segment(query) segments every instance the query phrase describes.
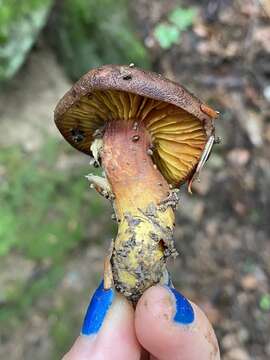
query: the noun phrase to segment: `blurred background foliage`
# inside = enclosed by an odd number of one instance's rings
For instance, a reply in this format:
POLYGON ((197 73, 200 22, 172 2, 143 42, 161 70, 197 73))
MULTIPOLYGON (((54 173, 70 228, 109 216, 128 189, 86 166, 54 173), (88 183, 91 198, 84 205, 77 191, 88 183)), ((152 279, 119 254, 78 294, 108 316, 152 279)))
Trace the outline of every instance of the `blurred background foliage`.
MULTIPOLYGON (((129 13, 128 0, 103 0, 99 1, 77 0, 67 0, 55 2, 54 12, 50 19, 48 37, 56 52, 58 58, 62 63, 67 73, 72 79, 76 79, 84 73, 91 67, 95 67, 103 63, 127 63, 131 57, 141 67, 149 68, 150 64, 147 53, 137 35, 129 13)), ((39 32, 46 24, 48 13, 53 4, 53 0, 23 0, 18 2, 14 0, 0 0, 0 82, 13 76, 22 64, 28 52, 35 41, 39 32)))
POLYGON ((222 144, 214 149, 202 176, 202 181, 194 185, 195 196, 189 197, 183 188, 175 236, 181 255, 171 266, 174 282, 188 296, 202 306, 217 331, 224 360, 265 360, 270 358, 269 328, 270 324, 269 249, 270 228, 269 223, 270 199, 269 190, 270 133, 269 102, 270 8, 268 0, 247 0, 243 2, 235 0, 140 0, 133 2, 126 0, 0 0, 0 287, 0 358, 18 359, 59 359, 79 332, 81 320, 91 292, 98 283, 102 274, 104 254, 117 228, 111 219, 111 209, 107 202, 91 191, 84 176, 91 171, 87 156, 78 153, 63 141, 53 123, 53 110, 58 100, 80 76, 93 67, 108 63, 130 64, 154 70, 184 85, 222 113, 222 117, 217 123, 217 135, 222 136, 222 144))
POLYGON ((87 199, 84 191, 86 184, 86 180, 79 180, 75 174, 66 173, 55 167, 57 157, 59 153, 59 145, 51 140, 42 147, 38 153, 33 156, 29 162, 26 154, 22 153, 20 147, 4 148, 0 155, 0 162, 7 163, 7 175, 0 189, 0 196, 3 202, 0 211, 0 235, 1 239, 0 246, 0 257, 7 254, 14 245, 25 255, 36 260, 47 259, 54 261, 62 259, 68 250, 72 250, 77 244, 78 238, 83 242, 86 225, 85 221, 88 216, 93 222, 103 212, 100 202, 92 200, 90 211, 87 205, 88 211, 85 218, 78 225, 78 215, 86 212, 87 199))
POLYGON ((52 18, 49 36, 59 60, 63 63, 65 69, 68 75, 74 80, 89 70, 89 68, 98 66, 102 63, 128 63, 132 58, 140 67, 149 68, 150 64, 147 52, 142 43, 137 36, 128 5, 129 0, 106 0, 96 1, 78 0, 74 2, 73 0, 67 0, 59 3, 56 8, 56 12, 52 18))
POLYGON ((23 0, 19 1, 15 0, 1 0, 0 3, 0 81, 7 80, 13 76, 23 63, 27 53, 33 45, 41 28, 45 25, 50 8, 52 4, 52 0, 23 0))

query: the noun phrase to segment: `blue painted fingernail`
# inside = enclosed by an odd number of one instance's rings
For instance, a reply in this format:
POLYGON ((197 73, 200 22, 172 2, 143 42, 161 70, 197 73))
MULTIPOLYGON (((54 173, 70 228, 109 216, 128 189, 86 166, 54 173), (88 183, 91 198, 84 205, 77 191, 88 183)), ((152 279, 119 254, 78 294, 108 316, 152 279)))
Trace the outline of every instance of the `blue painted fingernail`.
POLYGON ((97 334, 101 327, 107 313, 112 303, 115 296, 114 290, 110 289, 105 291, 103 280, 100 285, 96 290, 91 300, 86 313, 83 323, 81 331, 81 335, 88 335, 97 334))
POLYGON ((166 286, 164 287, 169 291, 175 302, 175 314, 173 318, 174 321, 178 323, 186 325, 191 324, 194 320, 194 311, 191 305, 187 299, 174 288, 166 286))

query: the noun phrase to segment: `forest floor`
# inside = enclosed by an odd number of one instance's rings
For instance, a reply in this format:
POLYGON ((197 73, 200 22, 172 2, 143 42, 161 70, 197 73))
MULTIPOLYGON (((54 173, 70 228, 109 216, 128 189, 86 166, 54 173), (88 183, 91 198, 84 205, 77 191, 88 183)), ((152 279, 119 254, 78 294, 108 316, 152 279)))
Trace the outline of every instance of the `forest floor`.
MULTIPOLYGON (((180 206, 177 211, 176 242, 180 255, 170 266, 174 283, 187 296, 203 308, 215 328, 224 360, 266 360, 270 358, 270 260, 270 191, 270 118, 269 114, 270 94, 270 61, 269 9, 266 1, 246 1, 215 1, 187 2, 196 5, 200 15, 193 26, 193 30, 181 33, 181 46, 175 45, 166 50, 160 48, 153 35, 153 30, 158 22, 167 22, 167 15, 176 5, 177 1, 153 1, 139 0, 135 10, 141 35, 148 48, 156 71, 182 84, 221 113, 217 123, 217 134, 223 140, 214 149, 199 182, 195 183, 193 196, 188 195, 185 186, 181 190, 180 206)), ((0 156, 0 180, 4 182, 12 177, 17 177, 16 190, 23 200, 18 208, 27 218, 22 222, 21 236, 27 235, 32 241, 9 240, 0 261, 0 358, 32 360, 58 359, 67 350, 80 328, 80 324, 91 293, 101 277, 104 252, 115 229, 111 224, 109 206, 89 190, 83 176, 90 171, 87 157, 76 153, 61 139, 53 123, 53 110, 57 101, 70 85, 49 48, 41 41, 32 52, 26 64, 0 98, 0 142, 4 149, 0 156), (40 201, 47 201, 45 210, 40 211, 40 218, 30 222, 30 230, 24 227, 35 210, 26 202, 24 192, 29 197, 34 196, 40 201), (45 236, 54 224, 53 216, 64 222, 60 228, 53 227, 51 236, 45 236), (67 215, 65 209, 72 204, 76 212, 67 215), (52 189, 47 187, 49 181, 57 185, 52 189), (45 173, 51 171, 55 174, 48 178, 45 173), (49 198, 42 197, 43 188, 49 198), (35 178, 37 168, 39 178, 35 178)), ((7 222, 8 233, 14 220, 12 216, 7 222)), ((11 197, 13 189, 6 193, 11 197)))

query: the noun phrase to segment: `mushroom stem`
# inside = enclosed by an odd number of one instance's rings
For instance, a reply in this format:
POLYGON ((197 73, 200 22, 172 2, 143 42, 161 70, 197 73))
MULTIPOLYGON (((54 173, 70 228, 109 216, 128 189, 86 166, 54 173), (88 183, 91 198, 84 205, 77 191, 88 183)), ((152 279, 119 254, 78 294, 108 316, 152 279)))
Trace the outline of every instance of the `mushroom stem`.
POLYGON ((169 255, 176 255, 173 239, 174 219, 174 211, 170 202, 166 207, 166 199, 170 196, 171 192, 169 185, 153 162, 148 153, 151 143, 151 138, 146 128, 141 124, 134 126, 135 121, 114 121, 108 122, 103 139, 103 149, 101 153, 102 164, 114 195, 114 206, 119 225, 117 237, 114 242, 111 261, 114 282, 116 289, 135 302, 145 290, 152 285, 163 281, 167 278, 166 259, 169 255))

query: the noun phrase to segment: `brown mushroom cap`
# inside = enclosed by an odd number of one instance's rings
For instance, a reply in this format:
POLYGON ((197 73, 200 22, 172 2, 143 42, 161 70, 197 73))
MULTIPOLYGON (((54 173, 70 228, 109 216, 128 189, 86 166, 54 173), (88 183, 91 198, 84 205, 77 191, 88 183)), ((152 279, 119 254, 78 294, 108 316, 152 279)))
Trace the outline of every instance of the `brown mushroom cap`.
POLYGON ((64 96, 59 102, 55 110, 55 121, 58 128, 66 140, 77 149, 87 154, 91 154, 90 148, 98 129, 102 129, 108 121, 119 120, 126 121, 130 120, 139 125, 143 124, 150 133, 153 145, 153 160, 167 181, 176 186, 184 182, 190 178, 201 156, 203 150, 208 139, 214 132, 213 120, 217 115, 215 111, 203 104, 183 87, 155 73, 128 66, 108 65, 90 71, 81 78, 64 96))

